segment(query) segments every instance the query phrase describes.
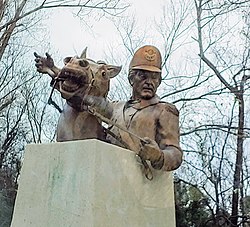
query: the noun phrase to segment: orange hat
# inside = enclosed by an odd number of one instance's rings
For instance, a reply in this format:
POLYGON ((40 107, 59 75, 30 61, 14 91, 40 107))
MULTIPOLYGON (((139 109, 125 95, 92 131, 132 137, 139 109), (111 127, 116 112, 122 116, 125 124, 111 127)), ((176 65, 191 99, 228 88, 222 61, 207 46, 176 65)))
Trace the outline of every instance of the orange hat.
POLYGON ((129 66, 129 70, 134 69, 138 69, 150 71, 155 72, 161 72, 161 69, 162 59, 160 51, 155 47, 151 45, 147 45, 138 49, 135 53, 131 61, 129 66))

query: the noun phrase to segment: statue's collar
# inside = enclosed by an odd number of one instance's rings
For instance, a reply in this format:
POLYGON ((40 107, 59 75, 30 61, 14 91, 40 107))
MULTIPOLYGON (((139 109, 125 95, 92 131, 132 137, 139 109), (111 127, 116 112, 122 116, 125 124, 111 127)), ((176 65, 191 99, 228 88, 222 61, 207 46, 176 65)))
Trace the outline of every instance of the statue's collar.
POLYGON ((126 104, 127 109, 128 107, 132 107, 136 109, 142 109, 152 105, 154 105, 160 102, 160 98, 156 95, 154 97, 148 100, 142 99, 135 100, 131 98, 126 104))

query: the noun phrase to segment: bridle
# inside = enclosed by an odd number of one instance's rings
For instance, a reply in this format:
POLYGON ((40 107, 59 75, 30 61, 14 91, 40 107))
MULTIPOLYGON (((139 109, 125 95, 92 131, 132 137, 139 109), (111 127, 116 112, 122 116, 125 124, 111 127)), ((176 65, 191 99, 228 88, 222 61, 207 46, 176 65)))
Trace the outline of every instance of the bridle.
MULTIPOLYGON (((101 120, 109 125, 111 125, 116 127, 119 129, 140 140, 141 143, 147 144, 148 142, 141 137, 134 133, 122 126, 118 124, 114 121, 105 117, 91 108, 88 108, 89 113, 95 116, 101 120)), ((152 170, 150 168, 148 164, 145 159, 142 158, 138 153, 137 155, 140 159, 142 164, 144 167, 144 173, 146 178, 151 181, 153 178, 152 170)), ((130 149, 129 145, 125 142, 119 137, 111 131, 110 130, 106 128, 106 132, 114 138, 127 149, 130 149)))
MULTIPOLYGON (((59 81, 63 81, 65 79, 61 79, 61 78, 57 76, 58 77, 52 78, 50 85, 51 83, 52 89, 49 96, 47 103, 50 105, 52 105, 60 112, 58 113, 62 113, 62 110, 52 98, 52 96, 54 92, 56 86, 59 81)), ((86 83, 90 85, 88 87, 85 92, 85 93, 89 93, 90 91, 94 86, 95 78, 94 80, 94 75, 91 69, 91 75, 92 77, 89 83, 86 83)))

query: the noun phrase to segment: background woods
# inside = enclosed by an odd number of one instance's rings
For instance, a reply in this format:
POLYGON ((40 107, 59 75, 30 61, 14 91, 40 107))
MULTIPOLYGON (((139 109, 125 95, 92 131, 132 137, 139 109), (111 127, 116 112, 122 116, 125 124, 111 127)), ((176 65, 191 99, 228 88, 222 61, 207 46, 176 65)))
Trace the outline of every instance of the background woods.
POLYGON ((20 1, 8 0, 1 0, 0 3, 0 100, 0 226, 9 226, 17 187, 17 182, 20 171, 25 143, 37 143, 54 141, 55 135, 55 128, 58 116, 58 113, 51 108, 47 108, 47 101, 50 90, 48 78, 43 77, 37 74, 34 65, 34 60, 33 56, 34 48, 38 45, 44 45, 43 52, 48 51, 49 47, 48 33, 45 25, 43 25, 42 20, 47 18, 52 9, 56 10, 59 8, 71 8, 76 10, 79 17, 83 17, 86 14, 91 15, 93 11, 101 16, 107 14, 115 14, 124 10, 126 6, 119 3, 119 0, 106 2, 102 1, 70 1, 63 1, 59 0, 53 1, 35 1, 24 0, 20 1))
MULTIPOLYGON (((73 1, 41 1, 37 3, 30 1, 1 0, 0 6, 0 149, 0 226, 9 226, 25 145, 31 143, 52 142, 55 138, 55 128, 58 117, 58 111, 46 103, 50 92, 49 79, 37 73, 34 66, 33 53, 38 45, 42 54, 47 51, 54 52, 45 22, 50 12, 71 7, 73 12, 86 28, 90 29, 91 25, 85 25, 94 19, 99 20, 104 17, 112 21, 117 38, 116 42, 109 42, 104 51, 100 49, 98 54, 103 53, 103 60, 123 66, 122 72, 112 81, 109 99, 127 99, 130 95, 130 87, 127 80, 128 64, 135 50, 143 44, 154 44, 161 50, 163 57, 163 80, 158 93, 162 100, 174 103, 180 111, 181 140, 185 158, 182 166, 174 173, 175 178, 177 226, 250 226, 249 153, 249 139, 250 127, 249 123, 250 33, 250 1, 244 0, 209 0, 165 1, 159 4, 157 15, 142 25, 135 13, 131 13, 132 3, 129 7, 129 1, 81 1, 77 4, 73 1)), ((83 35, 82 45, 78 52, 88 44, 89 40, 85 40, 83 35)), ((55 93, 54 97, 60 106, 63 102, 55 93)), ((52 55, 56 61, 65 56, 52 55)))

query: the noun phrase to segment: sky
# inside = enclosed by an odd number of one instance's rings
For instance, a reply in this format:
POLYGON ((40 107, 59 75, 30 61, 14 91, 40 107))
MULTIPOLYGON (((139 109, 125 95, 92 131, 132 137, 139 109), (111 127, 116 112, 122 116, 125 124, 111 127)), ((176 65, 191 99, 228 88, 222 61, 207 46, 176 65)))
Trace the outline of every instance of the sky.
MULTIPOLYGON (((86 19, 91 21, 91 23, 87 23, 89 27, 69 10, 65 9, 54 10, 49 14, 49 18, 47 21, 47 26, 49 33, 48 41, 51 49, 47 50, 37 50, 37 52, 42 54, 43 52, 47 51, 52 54, 53 59, 58 67, 63 67, 63 58, 69 56, 80 55, 82 50, 86 47, 88 47, 87 56, 88 57, 94 60, 104 60, 111 64, 118 64, 122 66, 122 70, 119 76, 119 78, 127 74, 129 62, 127 56, 121 56, 124 54, 124 46, 118 31, 114 25, 114 22, 104 17, 100 18, 100 20, 93 20, 93 15, 89 15, 86 19), (122 57, 114 63, 113 59, 108 60, 106 54, 110 54, 109 47, 112 47, 114 52, 114 57, 122 57), (120 51, 119 47, 123 47, 122 51, 120 51)), ((172 0, 127 0, 130 5, 130 7, 126 10, 125 15, 134 15, 138 27, 142 29, 147 28, 150 24, 154 24, 155 20, 162 16, 163 6, 169 6, 168 2, 172 0)), ((156 46, 163 52, 161 48, 157 43, 163 46, 162 37, 157 38, 155 34, 147 37, 144 44, 152 44, 156 46)), ((122 83, 126 88, 127 93, 131 93, 129 83, 125 79, 122 83)), ((111 90, 115 90, 112 86, 120 83, 117 78, 111 81, 111 90)), ((158 93, 165 92, 162 85, 158 88, 158 93)), ((115 17, 114 20, 119 19, 115 17)), ((140 34, 138 38, 140 40, 140 34)))
MULTIPOLYGON (((90 29, 85 25, 76 17, 68 10, 63 9, 59 11, 55 10, 50 16, 47 22, 49 30, 49 34, 50 38, 49 41, 52 48, 57 51, 60 56, 65 56, 75 54, 80 54, 81 50, 86 46, 88 47, 88 54, 94 58, 98 58, 108 46, 119 43, 121 42, 117 31, 112 21, 109 20, 103 17, 98 21, 91 20, 93 21, 90 29)), ((137 21, 141 26, 145 26, 149 21, 153 21, 154 19, 158 15, 162 5, 163 0, 152 1, 153 0, 135 0, 137 1, 130 0, 129 2, 131 6, 126 12, 130 14, 134 14, 137 21)))

